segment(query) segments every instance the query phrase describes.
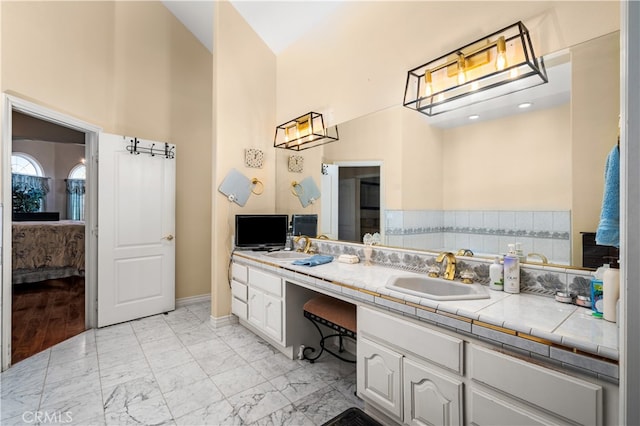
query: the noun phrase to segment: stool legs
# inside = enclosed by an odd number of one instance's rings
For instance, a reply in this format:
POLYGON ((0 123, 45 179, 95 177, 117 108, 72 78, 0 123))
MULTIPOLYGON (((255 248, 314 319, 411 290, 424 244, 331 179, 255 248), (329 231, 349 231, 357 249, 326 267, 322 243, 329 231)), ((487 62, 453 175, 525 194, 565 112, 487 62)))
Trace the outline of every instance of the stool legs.
MULTIPOLYGON (((337 333, 324 336, 317 322, 324 323, 327 321, 305 311, 304 315, 315 327, 320 335, 320 349, 315 355, 316 349, 312 347, 305 347, 303 350, 303 359, 307 359, 310 363, 314 363, 316 359, 318 359, 325 350, 332 355, 345 362, 355 363, 357 360, 346 358, 334 352, 325 346, 325 340, 334 337, 339 337, 339 353, 345 352, 343 340, 343 337, 349 337, 355 339, 355 333, 348 331, 345 333, 339 331, 337 333), (314 353, 314 356, 307 356, 307 351, 314 353)), ((332 328, 336 328, 329 326, 332 328)))

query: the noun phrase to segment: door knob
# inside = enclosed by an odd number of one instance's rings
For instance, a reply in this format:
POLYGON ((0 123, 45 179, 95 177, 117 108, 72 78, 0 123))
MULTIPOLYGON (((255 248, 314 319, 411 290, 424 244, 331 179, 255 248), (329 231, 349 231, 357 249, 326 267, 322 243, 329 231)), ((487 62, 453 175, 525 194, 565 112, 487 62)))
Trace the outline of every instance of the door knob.
POLYGON ((163 239, 167 239, 165 240, 172 241, 174 238, 174 236, 170 234, 168 236, 161 238, 163 239))

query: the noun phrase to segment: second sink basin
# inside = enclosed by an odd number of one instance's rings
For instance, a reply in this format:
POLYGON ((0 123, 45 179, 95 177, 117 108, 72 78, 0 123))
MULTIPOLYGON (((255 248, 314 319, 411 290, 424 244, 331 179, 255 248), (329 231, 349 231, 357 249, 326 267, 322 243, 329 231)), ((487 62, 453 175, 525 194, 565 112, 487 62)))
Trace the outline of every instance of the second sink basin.
POLYGON ((301 252, 291 251, 276 251, 265 254, 267 256, 275 259, 286 260, 293 260, 304 259, 310 257, 310 255, 301 252))
POLYGON ((479 284, 467 284, 443 279, 417 275, 413 276, 405 275, 399 275, 390 278, 385 285, 386 288, 412 295, 437 300, 456 300, 479 299, 490 298, 489 294, 486 288, 479 284))

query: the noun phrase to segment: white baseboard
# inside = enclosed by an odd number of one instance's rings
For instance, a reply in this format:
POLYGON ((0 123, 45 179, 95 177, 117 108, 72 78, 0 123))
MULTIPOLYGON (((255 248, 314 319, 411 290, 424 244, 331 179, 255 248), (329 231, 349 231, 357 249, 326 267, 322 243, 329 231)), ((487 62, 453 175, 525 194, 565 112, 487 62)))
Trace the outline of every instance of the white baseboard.
POLYGON ((221 317, 216 317, 210 316, 209 320, 212 327, 215 329, 225 326, 238 323, 238 318, 234 315, 231 315, 233 314, 221 317))
POLYGON ((176 299, 176 308, 182 307, 199 303, 207 302, 211 303, 211 294, 203 294, 201 295, 193 296, 176 299))

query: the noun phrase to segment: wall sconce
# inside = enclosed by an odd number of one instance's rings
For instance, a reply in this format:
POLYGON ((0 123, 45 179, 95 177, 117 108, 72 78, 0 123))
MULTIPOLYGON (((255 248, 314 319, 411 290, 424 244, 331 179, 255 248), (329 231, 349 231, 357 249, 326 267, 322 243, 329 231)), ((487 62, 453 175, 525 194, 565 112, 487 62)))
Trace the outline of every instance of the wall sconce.
POLYGON ((276 127, 276 131, 274 141, 274 147, 299 151, 339 140, 337 126, 325 128, 322 114, 315 112, 310 112, 276 127))
POLYGON ((542 57, 536 58, 527 28, 520 21, 512 25, 411 70, 408 72, 403 105, 427 115, 432 116, 507 94, 549 82, 542 57))

